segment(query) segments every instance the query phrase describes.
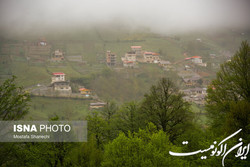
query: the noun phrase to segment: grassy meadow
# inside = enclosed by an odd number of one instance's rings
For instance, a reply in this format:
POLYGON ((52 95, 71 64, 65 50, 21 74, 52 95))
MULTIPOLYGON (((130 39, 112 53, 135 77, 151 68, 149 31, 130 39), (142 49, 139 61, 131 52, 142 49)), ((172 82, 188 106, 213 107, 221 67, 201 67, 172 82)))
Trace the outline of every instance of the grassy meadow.
POLYGON ((30 111, 27 115, 26 114, 24 119, 27 120, 47 120, 57 116, 59 117, 59 120, 84 120, 89 111, 89 101, 85 100, 72 99, 58 98, 37 97, 32 97, 30 102, 29 105, 30 111))

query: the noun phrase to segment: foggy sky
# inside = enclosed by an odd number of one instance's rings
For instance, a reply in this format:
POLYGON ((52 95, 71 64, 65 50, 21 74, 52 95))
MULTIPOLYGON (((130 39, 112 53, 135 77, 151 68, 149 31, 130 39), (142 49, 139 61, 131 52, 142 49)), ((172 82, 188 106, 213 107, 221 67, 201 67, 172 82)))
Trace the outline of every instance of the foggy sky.
POLYGON ((66 29, 76 27, 88 28, 94 26, 110 25, 115 24, 135 29, 139 27, 149 27, 151 31, 161 33, 174 33, 199 30, 203 30, 233 27, 231 28, 250 27, 250 6, 249 0, 0 0, 0 31, 13 31, 17 32, 32 31, 35 29, 66 29))

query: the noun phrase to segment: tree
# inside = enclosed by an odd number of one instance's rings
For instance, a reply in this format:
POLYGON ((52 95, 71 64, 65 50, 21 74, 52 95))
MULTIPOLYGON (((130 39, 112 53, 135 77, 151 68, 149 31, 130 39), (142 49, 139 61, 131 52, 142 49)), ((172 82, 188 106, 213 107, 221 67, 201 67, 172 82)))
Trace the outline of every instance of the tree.
POLYGON ((108 144, 105 147, 104 155, 102 165, 104 167, 117 167, 115 166, 124 167, 141 167, 148 166, 152 167, 161 166, 182 166, 186 161, 180 161, 175 157, 169 155, 169 150, 179 152, 180 149, 172 145, 164 131, 156 131, 156 127, 149 123, 149 127, 144 130, 139 130, 139 132, 133 134, 129 133, 127 137, 124 133, 120 133, 118 137, 108 144))
POLYGON ((95 136, 95 137, 97 144, 98 149, 103 144, 105 140, 104 135, 105 137, 105 127, 107 126, 105 121, 104 121, 102 117, 101 118, 97 112, 93 112, 93 113, 90 114, 92 115, 88 115, 86 119, 88 122, 88 129, 89 135, 87 136, 95 136))
POLYGON ((241 134, 242 138, 247 139, 247 138, 250 139, 250 135, 249 137, 250 131, 250 123, 249 125, 250 119, 250 103, 246 101, 241 101, 237 102, 232 102, 230 105, 230 112, 227 114, 226 119, 225 126, 226 130, 230 135, 241 128, 242 130, 241 134))
POLYGON ((214 103, 222 103, 225 101, 234 101, 245 100, 249 102, 250 102, 250 47, 247 41, 243 41, 240 48, 235 54, 232 58, 231 61, 229 61, 221 65, 220 69, 215 80, 213 80, 211 85, 214 87, 210 87, 208 96, 207 101, 209 104, 214 103))
POLYGON ((118 107, 115 102, 111 101, 108 101, 106 105, 100 113, 102 118, 105 122, 106 123, 106 127, 103 128, 105 128, 104 137, 105 137, 107 141, 109 141, 115 138, 116 136, 116 129, 114 120, 115 118, 116 112, 118 111, 118 107))
POLYGON ((109 101, 108 100, 107 104, 103 109, 102 111, 101 109, 101 114, 104 119, 105 120, 109 122, 110 124, 110 121, 113 117, 117 111, 118 109, 118 108, 115 102, 109 101))
POLYGON ((17 120, 23 117, 28 111, 28 102, 30 99, 29 93, 25 92, 23 88, 21 87, 16 86, 15 81, 16 77, 14 76, 13 75, 11 79, 7 79, 0 87, 0 120, 17 120))
POLYGON ((103 155, 103 151, 97 148, 96 140, 94 136, 90 136, 92 137, 89 137, 88 142, 80 143, 76 147, 71 150, 69 155, 67 158, 69 166, 94 167, 101 166, 102 157, 103 155))
MULTIPOLYGON (((28 111, 28 102, 30 99, 29 94, 22 89, 24 88, 16 86, 15 81, 16 77, 14 76, 13 75, 11 79, 6 79, 2 85, 0 85, 0 120, 6 121, 7 120, 17 120, 22 118, 28 111)), ((6 157, 4 158, 0 158, 0 164, 5 164, 7 167, 9 163, 11 164, 15 163, 15 161, 19 158, 15 156, 20 150, 18 144, 14 143, 1 143, 0 146, 1 154, 0 152, 0 157, 6 157)))
POLYGON ((128 134, 130 131, 133 135, 134 132, 138 132, 139 128, 141 128, 145 127, 145 123, 142 116, 141 115, 139 109, 140 109, 140 105, 138 103, 134 102, 128 102, 130 103, 126 103, 122 106, 117 114, 117 117, 116 122, 118 130, 122 131, 124 134, 128 134))
POLYGON ((98 148, 103 146, 103 143, 108 142, 116 137, 117 134, 116 133, 115 121, 115 115, 118 109, 117 105, 113 102, 107 102, 107 105, 101 111, 97 112, 93 112, 87 116, 88 126, 88 130, 90 135, 94 135, 96 137, 97 145, 98 148))
POLYGON ((142 111, 145 116, 145 119, 153 123, 157 126, 158 129, 162 129, 165 132, 170 135, 170 141, 174 141, 183 131, 184 127, 183 125, 187 122, 190 114, 189 113, 189 103, 185 102, 182 98, 184 95, 180 93, 178 89, 175 85, 171 80, 166 78, 161 78, 157 85, 153 85, 150 90, 150 94, 145 94, 145 96, 144 100, 142 104, 142 111))
POLYGON ((243 117, 248 116, 250 111, 248 107, 250 102, 250 47, 247 41, 243 41, 239 49, 232 58, 231 60, 221 65, 220 69, 215 80, 213 80, 211 85, 208 89, 208 94, 206 100, 207 104, 206 107, 209 113, 209 115, 212 121, 211 124, 213 129, 216 129, 217 133, 225 132, 227 133, 231 133, 231 129, 237 129, 242 128, 246 131, 246 126, 249 125, 249 120, 243 119, 243 117), (226 126, 230 124, 230 127, 226 126))

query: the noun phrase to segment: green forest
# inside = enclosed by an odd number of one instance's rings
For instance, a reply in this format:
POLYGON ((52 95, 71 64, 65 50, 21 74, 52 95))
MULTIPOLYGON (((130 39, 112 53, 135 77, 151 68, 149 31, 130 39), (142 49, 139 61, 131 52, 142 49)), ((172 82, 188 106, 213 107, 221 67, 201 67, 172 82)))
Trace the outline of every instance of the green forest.
MULTIPOLYGON (((109 95, 106 106, 102 109, 86 112, 84 116, 78 113, 88 108, 84 106, 75 109, 75 113, 67 113, 71 119, 78 118, 83 118, 88 121, 88 141, 80 143, 70 142, 41 143, 35 142, 13 143, 0 143, 0 165, 4 167, 13 166, 44 166, 63 167, 67 166, 86 167, 151 167, 183 166, 187 167, 208 166, 249 166, 249 159, 246 158, 249 150, 250 114, 250 46, 248 41, 243 41, 238 49, 234 54, 231 60, 221 64, 214 78, 209 86, 208 85, 204 109, 207 114, 207 123, 201 125, 197 120, 197 114, 193 111, 194 105, 188 102, 183 99, 184 95, 181 91, 174 76, 166 75, 162 76, 158 75, 147 76, 143 79, 149 77, 156 82, 147 82, 138 95, 128 93, 131 97, 124 99, 118 99, 119 102, 111 100, 112 94, 115 94, 115 88, 109 95), (222 141, 229 136, 239 130, 241 129, 240 133, 236 136, 227 141, 227 152, 222 155, 215 155, 216 152, 208 151, 201 152, 190 156, 173 156, 169 152, 182 153, 190 153, 199 150, 205 150, 213 146, 217 146, 219 151, 221 147, 216 144, 222 141)), ((0 121, 15 120, 20 120, 30 118, 41 111, 37 109, 42 99, 37 98, 36 102, 32 102, 33 99, 27 91, 19 84, 23 82, 17 82, 18 78, 14 76, 4 81, 0 87, 0 121), (31 109, 35 112, 32 116, 31 109)), ((107 69, 89 76, 85 75, 82 79, 76 79, 80 75, 72 71, 73 77, 71 80, 76 83, 84 82, 85 85, 93 85, 100 87, 106 83, 102 76, 113 77, 120 77, 111 70, 107 69)), ((50 121, 63 119, 57 112, 48 116, 50 121)), ((158 70, 158 69, 148 66, 144 70, 158 70)), ((134 83, 127 83, 132 85, 141 84, 134 79, 134 83)), ((106 92, 102 92, 101 87, 99 91, 103 98, 106 92)), ((34 84, 21 79, 25 84, 30 85, 34 84)), ((68 100, 64 105, 73 103, 73 101, 68 100)), ((129 81, 120 79, 120 83, 129 81)), ((42 114, 37 117, 45 118, 42 114)), ((147 74, 146 71, 141 77, 147 74)), ((66 114, 64 119, 68 119, 66 114)), ((43 75, 47 75, 45 71, 43 75)), ((139 76, 131 76, 136 78, 139 76)))

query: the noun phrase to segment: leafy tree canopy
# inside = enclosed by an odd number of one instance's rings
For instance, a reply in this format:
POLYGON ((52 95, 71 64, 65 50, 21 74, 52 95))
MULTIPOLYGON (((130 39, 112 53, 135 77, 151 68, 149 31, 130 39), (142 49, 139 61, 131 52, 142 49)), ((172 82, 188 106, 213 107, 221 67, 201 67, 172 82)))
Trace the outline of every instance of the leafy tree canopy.
POLYGON ((184 125, 187 123, 190 117, 189 107, 189 103, 185 102, 183 99, 184 94, 180 93, 179 90, 171 80, 166 78, 161 78, 157 85, 152 86, 149 93, 145 95, 144 101, 143 101, 141 109, 144 115, 146 120, 155 124, 158 129, 162 129, 165 132, 170 135, 170 139, 172 142, 181 134, 182 134, 185 127, 184 125))
POLYGON ((207 103, 206 107, 209 112, 209 115, 212 121, 212 128, 216 129, 218 133, 224 132, 231 133, 232 129, 238 129, 242 128, 245 134, 248 134, 249 130, 249 120, 250 104, 249 106, 250 100, 250 47, 247 41, 243 41, 239 49, 232 58, 231 61, 226 62, 222 64, 220 69, 215 80, 213 80, 211 85, 208 89, 208 93, 206 101, 207 103))
POLYGON ((11 79, 7 79, 1 86, 0 84, 0 120, 17 120, 23 117, 28 111, 28 102, 30 99, 29 93, 24 91, 25 90, 21 87, 16 86, 15 81, 16 77, 14 75, 11 79))

